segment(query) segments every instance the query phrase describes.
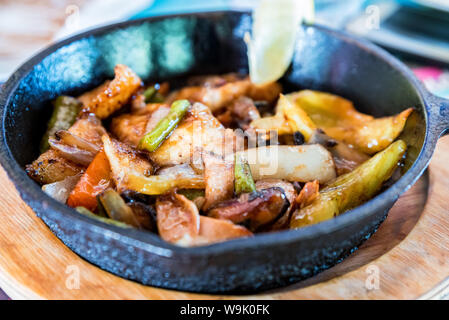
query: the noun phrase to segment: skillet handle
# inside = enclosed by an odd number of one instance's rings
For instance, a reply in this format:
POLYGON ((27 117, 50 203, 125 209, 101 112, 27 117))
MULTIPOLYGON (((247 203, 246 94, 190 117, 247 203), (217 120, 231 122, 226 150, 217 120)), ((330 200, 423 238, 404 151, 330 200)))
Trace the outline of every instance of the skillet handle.
POLYGON ((449 134, 449 99, 445 99, 437 96, 433 96, 432 99, 434 103, 433 104, 432 112, 435 118, 435 130, 437 130, 437 134, 442 136, 443 135, 449 134))

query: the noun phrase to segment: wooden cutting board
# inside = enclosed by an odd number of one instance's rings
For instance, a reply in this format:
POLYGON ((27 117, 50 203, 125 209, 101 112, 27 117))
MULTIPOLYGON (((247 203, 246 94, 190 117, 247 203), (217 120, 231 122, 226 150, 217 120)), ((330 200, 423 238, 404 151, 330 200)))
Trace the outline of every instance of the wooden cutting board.
POLYGON ((449 165, 449 136, 441 139, 429 169, 411 189, 401 197, 375 235, 357 251, 341 263, 315 277, 288 287, 250 296, 222 296, 195 294, 149 287, 117 277, 92 265, 72 252, 58 239, 20 198, 4 171, 0 168, 0 286, 12 299, 205 299, 228 299, 243 298, 276 299, 425 299, 449 298, 449 165))

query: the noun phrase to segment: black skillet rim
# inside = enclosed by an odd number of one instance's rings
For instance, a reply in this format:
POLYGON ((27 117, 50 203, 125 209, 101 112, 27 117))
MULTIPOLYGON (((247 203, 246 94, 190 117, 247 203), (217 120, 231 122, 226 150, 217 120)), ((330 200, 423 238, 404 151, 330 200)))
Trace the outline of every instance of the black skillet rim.
POLYGON ((383 60, 405 77, 417 92, 423 106, 426 125, 424 142, 419 155, 408 171, 393 185, 367 202, 332 219, 313 225, 294 230, 286 230, 273 233, 259 234, 250 238, 237 239, 205 246, 189 248, 178 247, 164 241, 154 234, 143 231, 131 229, 125 229, 107 224, 82 215, 75 210, 53 199, 44 193, 38 185, 27 176, 24 169, 16 161, 12 155, 6 141, 5 130, 6 108, 12 95, 23 78, 28 75, 36 64, 58 49, 70 43, 92 36, 97 36, 119 28, 137 25, 149 21, 155 21, 178 17, 193 16, 218 16, 224 14, 249 14, 248 10, 226 10, 222 11, 204 11, 192 13, 174 14, 144 18, 111 24, 89 30, 62 40, 41 51, 21 65, 10 77, 6 82, 0 93, 1 120, 0 125, 0 162, 25 202, 36 211, 47 211, 53 214, 61 214, 91 226, 90 231, 103 233, 107 231, 120 235, 121 239, 128 238, 133 240, 130 244, 144 248, 155 254, 169 257, 175 255, 201 256, 210 254, 214 255, 223 254, 237 249, 241 250, 252 249, 262 246, 280 245, 317 237, 345 227, 372 213, 373 209, 382 207, 385 202, 396 201, 400 195, 413 185, 424 171, 432 155, 435 144, 440 134, 437 130, 429 130, 434 121, 431 111, 430 101, 433 97, 406 66, 386 51, 367 41, 340 31, 336 31, 323 26, 315 25, 309 27, 323 31, 346 42, 353 44, 383 60))

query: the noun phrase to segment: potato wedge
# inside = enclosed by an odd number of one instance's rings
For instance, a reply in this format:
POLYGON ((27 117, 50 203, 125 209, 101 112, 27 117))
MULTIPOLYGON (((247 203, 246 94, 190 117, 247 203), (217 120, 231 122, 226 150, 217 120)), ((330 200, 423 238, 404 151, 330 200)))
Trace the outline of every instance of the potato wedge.
POLYGON ((388 117, 378 118, 358 112, 350 101, 332 94, 309 90, 299 91, 299 92, 286 95, 287 98, 307 113, 307 114, 317 126, 325 131, 328 136, 354 146, 361 151, 371 155, 384 149, 394 141, 401 133, 408 117, 413 110, 412 108, 407 109, 397 115, 388 117))
POLYGON ((124 105, 138 89, 141 85, 141 80, 129 67, 119 64, 114 67, 115 78, 111 81, 107 81, 101 86, 78 97, 79 100, 83 103, 85 112, 93 113, 101 119, 106 118, 124 105))
POLYGON ((305 145, 297 146, 277 145, 254 148, 239 152, 248 160, 253 177, 256 181, 269 178, 276 179, 282 179, 290 181, 307 182, 307 181, 318 180, 322 185, 337 177, 334 163, 331 154, 321 145, 316 144, 314 145, 305 145))
POLYGON ((406 150, 406 144, 402 140, 398 140, 381 152, 380 152, 351 172, 340 176, 321 191, 314 201, 309 205, 293 213, 290 223, 290 228, 298 228, 330 219, 346 211, 355 207, 372 198, 380 189, 382 185, 391 175, 398 165, 406 150))

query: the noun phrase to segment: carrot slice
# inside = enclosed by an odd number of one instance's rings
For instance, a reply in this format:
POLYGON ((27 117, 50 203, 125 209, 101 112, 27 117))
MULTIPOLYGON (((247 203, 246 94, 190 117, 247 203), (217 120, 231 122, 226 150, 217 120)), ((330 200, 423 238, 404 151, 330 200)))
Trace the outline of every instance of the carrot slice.
POLYGON ((96 196, 111 186, 111 171, 109 162, 103 149, 95 157, 86 170, 69 196, 67 203, 69 206, 74 207, 82 206, 92 211, 96 210, 97 204, 96 196))

